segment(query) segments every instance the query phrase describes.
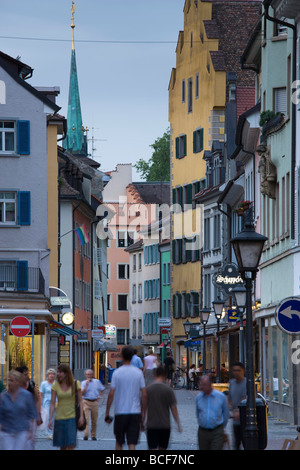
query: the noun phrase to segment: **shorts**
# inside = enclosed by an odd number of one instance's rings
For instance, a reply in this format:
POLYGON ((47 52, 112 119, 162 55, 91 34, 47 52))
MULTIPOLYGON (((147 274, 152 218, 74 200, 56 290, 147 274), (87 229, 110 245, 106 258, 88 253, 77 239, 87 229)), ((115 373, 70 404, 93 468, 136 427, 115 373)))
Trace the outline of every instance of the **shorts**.
POLYGON ((136 445, 138 442, 140 432, 141 420, 141 414, 125 414, 123 415, 116 415, 114 423, 114 433, 117 441, 119 445, 123 445, 125 442, 125 435, 126 437, 128 445, 136 445))
POLYGON ((147 440, 149 449, 167 449, 169 441, 170 435, 170 429, 148 429, 147 432, 147 440))

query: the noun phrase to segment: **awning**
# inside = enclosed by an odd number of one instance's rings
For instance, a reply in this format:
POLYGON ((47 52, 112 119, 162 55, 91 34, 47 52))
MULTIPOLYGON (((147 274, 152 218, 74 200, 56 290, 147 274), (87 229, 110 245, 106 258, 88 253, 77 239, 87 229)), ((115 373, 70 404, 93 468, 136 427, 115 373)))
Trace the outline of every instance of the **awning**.
POLYGON ((194 346, 201 346, 201 340, 197 340, 193 341, 190 339, 186 341, 185 340, 184 347, 186 348, 190 348, 194 346))
POLYGON ((81 333, 71 328, 70 328, 63 324, 55 321, 53 320, 52 319, 49 323, 49 326, 51 330, 56 332, 62 335, 67 336, 81 336, 81 333))
POLYGON ((167 347, 165 348, 170 348, 170 344, 169 343, 166 347, 163 342, 161 344, 156 347, 158 348, 162 348, 167 347))
POLYGON ((109 341, 96 339, 98 340, 95 340, 95 348, 94 350, 95 352, 99 350, 100 351, 117 351, 117 349, 115 345, 109 341))

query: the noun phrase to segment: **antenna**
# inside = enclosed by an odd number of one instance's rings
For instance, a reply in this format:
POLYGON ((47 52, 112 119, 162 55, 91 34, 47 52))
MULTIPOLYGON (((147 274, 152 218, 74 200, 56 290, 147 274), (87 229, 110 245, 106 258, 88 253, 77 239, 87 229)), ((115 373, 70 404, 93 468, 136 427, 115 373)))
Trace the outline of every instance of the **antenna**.
MULTIPOLYGON (((95 149, 95 144, 93 144, 97 141, 107 141, 107 139, 95 139, 94 134, 95 127, 92 127, 92 137, 91 139, 87 139, 87 141, 91 141, 92 143, 92 150, 91 148, 92 153, 88 155, 91 155, 92 159, 99 158, 100 158, 100 156, 96 157, 94 155, 94 151, 98 149, 96 147, 95 149)), ((95 128, 97 129, 99 129, 99 128, 95 128)))

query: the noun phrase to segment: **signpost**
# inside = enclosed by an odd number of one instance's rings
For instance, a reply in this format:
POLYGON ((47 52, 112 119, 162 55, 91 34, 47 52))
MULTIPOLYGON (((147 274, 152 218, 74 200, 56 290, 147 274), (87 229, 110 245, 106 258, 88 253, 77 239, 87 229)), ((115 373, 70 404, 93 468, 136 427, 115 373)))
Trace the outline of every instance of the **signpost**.
POLYGON ((288 334, 293 334, 295 335, 300 333, 300 297, 290 297, 282 300, 278 305, 275 311, 275 317, 278 327, 283 331, 288 334))
POLYGON ((237 311, 232 309, 228 309, 228 322, 237 322, 239 319, 239 315, 237 311))
POLYGON ((20 338, 25 336, 29 333, 31 328, 31 324, 29 320, 25 317, 21 316, 17 316, 11 321, 10 328, 11 333, 15 336, 20 338))

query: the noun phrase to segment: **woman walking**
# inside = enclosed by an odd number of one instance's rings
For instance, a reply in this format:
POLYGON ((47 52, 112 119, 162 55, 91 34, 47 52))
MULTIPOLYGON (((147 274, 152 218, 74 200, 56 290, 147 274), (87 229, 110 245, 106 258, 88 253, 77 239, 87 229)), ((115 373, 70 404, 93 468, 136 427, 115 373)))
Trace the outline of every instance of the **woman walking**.
MULTIPOLYGON (((57 381, 53 384, 51 394, 51 399, 49 421, 49 429, 52 429, 52 421, 55 410, 54 430, 53 435, 53 446, 58 447, 62 450, 73 450, 76 446, 76 437, 77 431, 75 415, 75 382, 73 375, 69 366, 63 364, 58 366, 57 373, 57 381), (56 399, 57 401, 57 407, 55 408, 56 399)), ((80 381, 76 381, 78 395, 78 399, 80 406, 80 415, 79 424, 83 425, 84 419, 83 412, 81 388, 80 381)))
POLYGON ((56 376, 56 371, 53 369, 48 369, 46 375, 46 380, 41 383, 40 388, 41 401, 42 405, 42 409, 44 416, 43 415, 43 420, 45 420, 44 426, 46 437, 51 438, 52 438, 51 432, 50 434, 49 431, 49 418, 51 398, 52 384, 53 386, 56 376))
POLYGON ((2 450, 28 450, 28 440, 33 441, 35 425, 37 414, 35 402, 32 394, 23 388, 22 383, 23 379, 22 374, 17 371, 13 370, 9 372, 8 379, 7 391, 2 392, 0 396, 0 414, 1 446, 2 450))

